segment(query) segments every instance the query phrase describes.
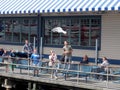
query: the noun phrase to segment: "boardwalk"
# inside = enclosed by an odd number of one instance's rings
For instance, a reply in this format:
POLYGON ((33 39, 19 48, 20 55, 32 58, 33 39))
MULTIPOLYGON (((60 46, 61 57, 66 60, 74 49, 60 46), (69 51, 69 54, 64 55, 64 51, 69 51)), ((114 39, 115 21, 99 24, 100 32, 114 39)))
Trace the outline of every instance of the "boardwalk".
MULTIPOLYGON (((92 77, 93 73, 91 71, 90 76, 90 78, 89 76, 86 83, 85 78, 86 77, 75 77, 71 76, 67 77, 67 80, 64 79, 64 75, 63 75, 62 71, 64 71, 64 69, 58 69, 58 78, 57 80, 53 78, 52 80, 51 78, 51 74, 50 70, 53 68, 49 68, 45 66, 39 68, 40 71, 38 77, 33 76, 33 70, 29 69, 30 68, 20 70, 20 68, 14 68, 14 72, 8 71, 10 72, 5 72, 5 67, 6 69, 5 65, 1 65, 0 68, 0 77, 3 78, 15 79, 27 81, 32 82, 40 83, 44 83, 53 84, 61 86, 69 87, 69 90, 71 89, 74 90, 74 88, 82 88, 94 90, 120 90, 120 81, 118 80, 102 80, 94 79, 96 78, 92 77)), ((16 64, 17 66, 20 64, 16 64)))

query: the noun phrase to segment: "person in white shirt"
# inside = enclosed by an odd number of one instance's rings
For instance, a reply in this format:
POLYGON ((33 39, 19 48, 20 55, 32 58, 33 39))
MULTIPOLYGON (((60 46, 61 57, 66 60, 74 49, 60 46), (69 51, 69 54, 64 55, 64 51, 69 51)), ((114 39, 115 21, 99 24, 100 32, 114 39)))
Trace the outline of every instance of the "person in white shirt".
MULTIPOLYGON (((48 62, 49 67, 54 68, 56 68, 57 63, 56 65, 57 61, 57 56, 53 50, 50 51, 49 60, 49 64, 48 62)), ((51 78, 55 77, 53 78, 57 79, 57 70, 52 70, 51 73, 51 78)))
POLYGON ((54 51, 51 50, 50 52, 49 59, 49 66, 54 66, 55 63, 57 59, 57 56, 54 51))
POLYGON ((109 66, 109 63, 106 57, 103 57, 102 60, 103 61, 100 65, 101 68, 105 71, 107 71, 107 67, 109 66))

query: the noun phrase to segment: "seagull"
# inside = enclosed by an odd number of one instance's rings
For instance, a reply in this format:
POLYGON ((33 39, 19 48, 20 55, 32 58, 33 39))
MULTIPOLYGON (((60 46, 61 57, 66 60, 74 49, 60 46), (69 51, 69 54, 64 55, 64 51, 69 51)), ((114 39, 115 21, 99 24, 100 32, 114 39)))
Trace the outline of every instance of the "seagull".
POLYGON ((56 27, 52 29, 52 32, 56 32, 60 33, 67 34, 66 30, 65 32, 61 27, 56 27))

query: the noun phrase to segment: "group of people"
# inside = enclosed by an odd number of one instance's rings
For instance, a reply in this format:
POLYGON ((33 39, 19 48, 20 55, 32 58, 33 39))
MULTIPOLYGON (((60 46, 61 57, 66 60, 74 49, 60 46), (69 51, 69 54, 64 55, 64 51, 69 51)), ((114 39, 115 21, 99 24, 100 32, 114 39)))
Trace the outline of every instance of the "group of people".
MULTIPOLYGON (((70 64, 71 62, 72 54, 73 50, 70 44, 66 41, 64 41, 63 52, 61 60, 62 63, 66 64, 70 64)), ((57 60, 57 55, 54 53, 56 52, 51 50, 50 52, 49 59, 49 66, 51 67, 55 67, 56 64, 55 63, 57 60)), ((98 65, 99 68, 101 72, 104 72, 102 71, 107 72, 107 66, 109 66, 109 63, 107 58, 105 57, 102 58, 102 63, 98 65)), ((89 60, 88 55, 84 55, 81 61, 80 60, 80 64, 89 64, 89 60)), ((57 78, 56 70, 55 70, 51 73, 53 73, 53 75, 52 77, 51 75, 52 79, 54 75, 55 78, 57 78)))
MULTIPOLYGON (((66 64, 67 62, 70 63, 71 62, 72 52, 73 50, 70 44, 66 41, 64 41, 63 52, 62 56, 64 60, 63 62, 66 64)), ((56 64, 57 65, 59 61, 57 60, 57 56, 55 52, 56 51, 51 50, 50 52, 49 59, 49 63, 48 64, 49 66, 54 68, 55 66, 56 68, 56 64)), ((57 79, 57 70, 52 70, 51 78, 55 77, 53 78, 57 79)))
MULTIPOLYGON (((27 53, 27 55, 28 56, 24 55, 29 58, 31 63, 32 63, 33 66, 37 66, 40 65, 40 56, 37 52, 37 50, 35 47, 34 49, 31 43, 30 44, 28 40, 25 40, 25 44, 24 45, 21 53, 18 54, 22 54, 22 55, 19 56, 22 56, 23 54, 23 51, 26 55, 27 53)), ((6 66, 5 70, 6 72, 11 71, 13 72, 14 70, 14 65, 10 65, 9 63, 15 63, 16 60, 13 60, 15 59, 10 57, 16 57, 18 53, 16 51, 12 49, 8 50, 6 49, 0 48, 0 56, 1 56, 5 57, 2 59, 2 63, 3 61, 5 65, 6 63, 5 67, 6 66)), ((34 74, 36 74, 36 72, 38 76, 38 71, 37 69, 34 69, 34 74)))
POLYGON ((26 40, 25 39, 25 43, 23 47, 23 51, 27 53, 28 54, 28 58, 30 58, 30 62, 34 67, 34 71, 33 69, 34 76, 38 76, 39 70, 40 69, 35 67, 41 66, 42 62, 41 62, 39 53, 38 53, 36 48, 33 48, 32 44, 28 42, 30 41, 26 40))
MULTIPOLYGON (((72 55, 73 50, 70 44, 66 41, 64 41, 63 51, 62 56, 63 61, 58 60, 58 58, 56 52, 54 50, 50 50, 49 58, 49 62, 48 65, 50 68, 54 68, 58 67, 58 62, 62 62, 65 64, 63 65, 69 64, 71 63, 72 55)), ((42 62, 40 59, 40 55, 37 53, 37 49, 34 48, 34 50, 32 46, 28 41, 29 40, 25 40, 25 45, 23 47, 23 51, 27 53, 28 53, 29 56, 33 66, 41 66, 42 62)), ((109 64, 109 63, 106 57, 103 57, 102 59, 102 63, 98 66, 101 71, 105 71, 105 72, 107 71, 107 67, 109 64)), ((81 61, 80 60, 80 64, 89 64, 89 60, 88 55, 84 55, 81 61)), ((57 70, 53 69, 51 69, 51 78, 53 78, 58 79, 57 72, 57 70)), ((34 71, 34 75, 38 75, 39 71, 39 69, 35 68, 34 71)), ((65 67, 66 66, 62 67, 65 68, 65 67)))
POLYGON ((5 71, 8 72, 10 66, 10 68, 13 73, 14 67, 13 69, 14 65, 8 65, 8 63, 14 63, 14 59, 10 58, 13 57, 15 57, 15 54, 13 52, 15 51, 12 49, 8 50, 1 48, 0 49, 0 56, 3 56, 4 58, 2 60, 6 65, 5 71))
MULTIPOLYGON (((36 48, 33 48, 32 44, 28 42, 30 41, 26 40, 25 39, 25 43, 22 50, 23 51, 26 53, 27 53, 28 57, 29 57, 31 62, 33 66, 41 66, 42 62, 40 59, 40 55, 38 53, 36 48)), ((71 62, 72 54, 73 50, 70 44, 66 41, 64 41, 63 51, 62 58, 63 60, 64 58, 63 63, 66 64, 70 64, 71 62)), ((56 67, 57 64, 55 63, 57 63, 61 60, 58 60, 57 56, 54 50, 50 50, 49 61, 48 66, 50 67, 54 67, 52 68, 56 67)), ((13 52, 15 51, 12 49, 9 51, 9 53, 5 50, 1 48, 0 51, 0 55, 2 56, 13 57, 15 56, 13 52)), ((102 60, 104 61, 100 64, 99 68, 100 66, 101 70, 105 70, 106 72, 106 68, 109 64, 109 63, 106 57, 102 57, 104 58, 102 60)), ((89 60, 87 55, 86 55, 84 56, 83 57, 81 62, 80 60, 80 64, 89 64, 89 60)), ((57 80, 57 70, 52 70, 51 78, 55 77, 57 80)), ((34 71, 34 75, 38 75, 39 71, 39 69, 35 68, 34 71)), ((4 59, 4 63, 8 62, 8 60, 6 59, 4 59)), ((6 65, 6 73, 8 70, 8 65, 6 65)), ((13 67, 12 70, 13 72, 13 67)))

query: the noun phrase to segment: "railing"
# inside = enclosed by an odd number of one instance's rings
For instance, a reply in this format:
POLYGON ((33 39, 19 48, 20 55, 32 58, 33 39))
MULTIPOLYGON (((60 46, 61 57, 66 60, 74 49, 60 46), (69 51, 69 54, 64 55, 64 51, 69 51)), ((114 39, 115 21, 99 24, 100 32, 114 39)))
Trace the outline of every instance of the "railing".
MULTIPOLYGON (((48 60, 42 60, 42 65, 40 66, 34 66, 31 64, 30 63, 30 59, 25 58, 21 58, 15 57, 16 58, 6 57, 0 57, 0 69, 4 69, 6 70, 10 65, 12 70, 11 72, 9 71, 0 70, 0 73, 4 73, 2 72, 16 74, 22 75, 23 73, 24 71, 24 75, 33 76, 34 75, 33 70, 36 69, 40 71, 38 75, 38 77, 42 77, 40 76, 45 75, 51 76, 53 71, 57 71, 58 77, 60 80, 59 76, 60 74, 62 78, 62 80, 74 82, 78 85, 86 84, 91 85, 91 83, 94 83, 93 86, 96 85, 101 88, 114 88, 114 89, 119 88, 120 83, 120 66, 112 65, 109 66, 106 72, 98 72, 98 68, 100 67, 93 64, 89 65, 84 65, 77 63, 67 63, 55 62, 57 63, 53 66, 55 67, 49 67, 48 64, 48 60), (4 61, 5 59, 9 61, 10 59, 10 62, 5 63, 4 61), (25 63, 22 63, 22 59, 23 61, 25 63), (119 85, 117 85, 118 83, 119 85), (23 72, 22 71, 23 69, 23 72), (113 87, 112 86, 113 84, 113 87)), ((50 79, 50 78, 51 77, 47 78, 50 79)))

